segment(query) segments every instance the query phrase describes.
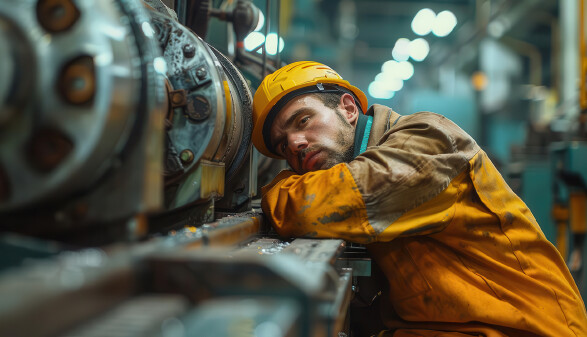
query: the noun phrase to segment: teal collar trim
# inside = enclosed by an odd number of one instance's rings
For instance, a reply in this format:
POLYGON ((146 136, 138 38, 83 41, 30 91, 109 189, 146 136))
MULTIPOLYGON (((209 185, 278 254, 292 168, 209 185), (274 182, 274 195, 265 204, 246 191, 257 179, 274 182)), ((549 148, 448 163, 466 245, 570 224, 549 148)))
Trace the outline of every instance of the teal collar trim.
POLYGON ((354 151, 354 157, 355 157, 362 153, 366 150, 368 141, 370 134, 373 118, 372 116, 369 116, 361 114, 360 113, 355 130, 354 151))
POLYGON ((362 143, 361 141, 360 153, 362 153, 367 149, 367 145, 370 134, 373 118, 372 116, 367 116, 368 118, 367 122, 363 136, 362 143))

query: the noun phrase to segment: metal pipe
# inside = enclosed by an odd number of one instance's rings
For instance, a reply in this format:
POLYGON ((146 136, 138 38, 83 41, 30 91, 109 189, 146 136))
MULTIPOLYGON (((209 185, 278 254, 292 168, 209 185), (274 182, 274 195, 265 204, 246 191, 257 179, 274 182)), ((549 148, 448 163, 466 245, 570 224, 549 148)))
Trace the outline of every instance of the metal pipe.
POLYGON ((267 74, 266 70, 267 62, 267 37, 269 33, 270 27, 271 16, 270 13, 270 0, 266 0, 266 16, 265 37, 265 41, 263 45, 263 53, 262 74, 262 78, 264 78, 267 74))
POLYGON ((280 8, 280 4, 281 0, 277 0, 277 40, 276 59, 276 68, 280 68, 280 42, 281 38, 280 33, 280 12, 281 14, 280 8))

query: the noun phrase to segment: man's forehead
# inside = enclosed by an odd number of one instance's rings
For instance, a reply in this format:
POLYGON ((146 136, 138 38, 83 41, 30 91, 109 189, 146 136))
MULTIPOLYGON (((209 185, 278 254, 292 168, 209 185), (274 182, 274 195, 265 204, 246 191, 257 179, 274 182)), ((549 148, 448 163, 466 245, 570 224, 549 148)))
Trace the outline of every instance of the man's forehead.
POLYGON ((318 107, 323 104, 320 100, 316 98, 314 94, 305 94, 293 98, 287 103, 284 106, 277 114, 271 129, 273 130, 277 125, 282 126, 288 120, 290 116, 297 112, 298 110, 310 107, 318 107))

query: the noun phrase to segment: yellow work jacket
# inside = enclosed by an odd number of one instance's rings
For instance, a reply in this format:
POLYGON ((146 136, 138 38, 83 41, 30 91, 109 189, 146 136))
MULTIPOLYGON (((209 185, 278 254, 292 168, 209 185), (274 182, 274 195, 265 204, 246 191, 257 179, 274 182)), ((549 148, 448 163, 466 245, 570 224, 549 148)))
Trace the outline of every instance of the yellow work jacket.
POLYGON ((581 296, 560 254, 546 238, 527 206, 512 191, 487 156, 469 135, 443 116, 427 112, 402 116, 384 106, 376 105, 366 113, 375 116, 366 151, 349 163, 339 164, 329 169, 298 175, 291 171, 282 171, 271 184, 263 188, 262 208, 279 234, 288 237, 339 238, 367 245, 372 257, 384 272, 389 283, 389 291, 381 317, 395 336, 461 336, 461 333, 485 336, 587 336, 587 316, 581 296))

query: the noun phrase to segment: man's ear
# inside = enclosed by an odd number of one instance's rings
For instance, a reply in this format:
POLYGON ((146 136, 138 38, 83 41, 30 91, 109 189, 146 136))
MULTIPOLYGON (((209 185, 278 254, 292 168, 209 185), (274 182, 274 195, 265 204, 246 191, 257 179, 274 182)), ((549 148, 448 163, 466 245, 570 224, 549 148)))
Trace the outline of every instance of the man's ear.
POLYGON ((351 125, 356 126, 357 120, 358 120, 359 110, 353 96, 345 92, 341 97, 340 107, 342 108, 343 114, 347 120, 351 125))

